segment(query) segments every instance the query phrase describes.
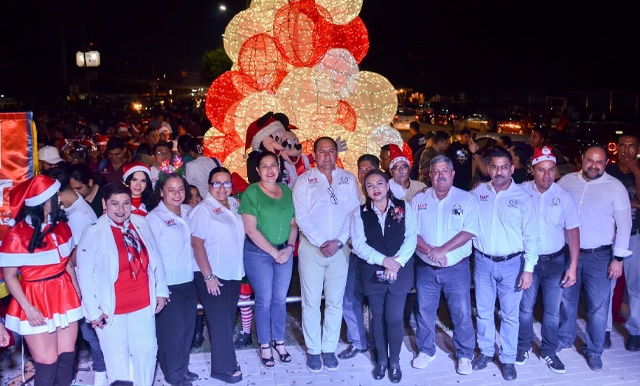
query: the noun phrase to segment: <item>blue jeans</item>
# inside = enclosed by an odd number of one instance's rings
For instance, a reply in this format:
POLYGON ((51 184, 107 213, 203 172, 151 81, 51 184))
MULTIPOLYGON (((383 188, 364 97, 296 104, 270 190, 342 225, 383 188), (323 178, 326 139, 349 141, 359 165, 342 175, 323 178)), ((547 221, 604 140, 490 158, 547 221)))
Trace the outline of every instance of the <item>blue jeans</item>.
POLYGON ((527 351, 531 349, 531 343, 534 337, 533 326, 533 313, 539 288, 541 290, 543 313, 541 332, 542 337, 541 356, 555 355, 558 339, 560 307, 563 291, 561 283, 565 269, 565 263, 564 254, 546 261, 539 261, 534 268, 532 286, 523 292, 519 310, 519 322, 518 351, 527 351))
POLYGON ((292 277, 293 257, 283 264, 276 263, 272 257, 254 244, 245 240, 244 251, 244 266, 246 274, 255 294, 255 304, 254 311, 258 340, 259 344, 268 344, 271 340, 278 341, 283 341, 285 336, 286 314, 286 298, 292 277))
POLYGON ((359 349, 366 349, 368 346, 366 335, 366 329, 364 324, 363 305, 365 298, 360 289, 358 262, 358 257, 352 253, 350 257, 345 291, 343 298, 343 316, 347 329, 346 333, 348 341, 355 347, 359 349))
POLYGON ((628 249, 632 251, 632 255, 625 258, 624 265, 624 269, 630 313, 626 323, 627 332, 631 335, 640 335, 640 234, 631 236, 628 249))
POLYGON ((477 314, 477 341, 480 352, 484 355, 492 357, 495 352, 496 331, 495 326, 495 302, 497 294, 502 318, 500 325, 500 337, 501 347, 499 351, 500 362, 504 364, 514 364, 516 359, 519 324, 519 309, 522 293, 518 288, 518 280, 523 267, 523 255, 517 256, 506 261, 496 262, 484 257, 477 250, 475 254, 474 277, 477 314))
POLYGON ((610 298, 610 281, 608 277, 608 267, 612 257, 612 249, 594 253, 579 253, 577 280, 574 286, 564 289, 563 294, 560 313, 560 325, 558 335, 558 344, 568 348, 572 345, 576 337, 576 325, 580 291, 583 286, 586 305, 587 318, 585 335, 586 343, 584 350, 585 355, 602 355, 610 298))
POLYGON ((416 344, 419 352, 432 356, 436 353, 435 339, 436 317, 440 301, 441 290, 446 300, 453 325, 453 343, 456 350, 456 359, 463 358, 472 359, 475 346, 475 333, 472 319, 470 295, 470 288, 471 278, 469 260, 465 259, 455 265, 443 268, 433 267, 423 262, 420 258, 416 258, 416 287, 418 306, 416 344))
POLYGON ((94 372, 106 372, 106 367, 103 354, 101 349, 99 340, 95 330, 92 326, 83 319, 80 322, 80 327, 83 339, 89 344, 92 357, 92 366, 94 372))

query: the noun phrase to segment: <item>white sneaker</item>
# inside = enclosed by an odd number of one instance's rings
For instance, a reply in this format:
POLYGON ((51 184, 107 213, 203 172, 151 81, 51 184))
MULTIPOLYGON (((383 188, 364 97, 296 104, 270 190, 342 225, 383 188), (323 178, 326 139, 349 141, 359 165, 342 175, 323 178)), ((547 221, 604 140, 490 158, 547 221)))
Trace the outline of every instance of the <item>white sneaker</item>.
POLYGON ((423 369, 427 367, 429 363, 433 361, 435 359, 435 355, 431 356, 430 356, 425 353, 420 352, 417 356, 417 357, 413 359, 412 363, 412 367, 418 369, 423 369))
POLYGON ((472 367, 471 360, 467 358, 459 358, 457 362, 457 368, 456 370, 458 374, 463 375, 468 375, 472 373, 472 367))
POLYGON ((93 385, 96 386, 109 386, 107 375, 105 370, 105 372, 94 372, 94 381, 93 385))

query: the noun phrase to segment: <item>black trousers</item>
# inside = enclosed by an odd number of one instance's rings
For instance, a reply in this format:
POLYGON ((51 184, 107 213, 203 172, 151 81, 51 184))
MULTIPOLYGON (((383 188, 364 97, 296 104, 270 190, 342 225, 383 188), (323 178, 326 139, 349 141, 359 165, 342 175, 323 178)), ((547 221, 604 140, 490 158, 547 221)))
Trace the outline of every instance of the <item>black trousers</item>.
POLYGON ((158 348, 158 361, 165 378, 166 382, 173 384, 183 381, 188 369, 192 338, 194 334, 197 309, 197 295, 194 281, 168 286, 170 293, 170 301, 156 317, 156 332, 158 348))
POLYGON ((404 328, 403 319, 405 303, 407 294, 405 293, 394 294, 388 292, 381 294, 377 294, 367 295, 372 318, 371 323, 371 329, 373 336, 374 345, 377 352, 377 364, 382 365, 395 364, 399 364, 399 357, 402 343, 404 336, 404 328))
POLYGON ((227 280, 219 279, 223 286, 220 291, 220 295, 214 296, 208 293, 203 275, 199 272, 195 272, 194 277, 199 297, 204 310, 211 343, 211 373, 235 373, 237 364, 235 349, 233 342, 233 338, 236 316, 237 306, 240 290, 241 280, 227 280))

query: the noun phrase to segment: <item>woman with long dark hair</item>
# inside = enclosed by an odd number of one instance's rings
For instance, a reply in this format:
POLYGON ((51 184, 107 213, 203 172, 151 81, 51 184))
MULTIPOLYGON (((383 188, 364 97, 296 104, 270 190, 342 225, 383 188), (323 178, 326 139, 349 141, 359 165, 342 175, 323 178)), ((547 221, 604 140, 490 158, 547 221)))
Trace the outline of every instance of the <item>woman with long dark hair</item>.
POLYGON ((354 252, 359 258, 359 278, 362 291, 368 300, 372 316, 371 327, 377 354, 376 363, 372 374, 374 379, 378 380, 383 378, 388 367, 390 382, 395 383, 400 382, 402 375, 399 363, 399 356, 404 333, 403 319, 406 296, 414 285, 414 270, 413 255, 417 242, 417 220, 411 206, 395 198, 389 189, 388 177, 381 170, 372 170, 366 174, 364 181, 367 196, 365 204, 353 212, 353 220, 351 224, 351 234, 354 252))
POLYGON ((131 189, 131 198, 132 214, 146 216, 148 212, 148 207, 152 199, 153 192, 150 175, 152 170, 145 164, 140 162, 136 162, 128 164, 123 167, 123 181, 131 189))
POLYGON ((6 315, 6 328, 24 336, 35 363, 35 385, 70 385, 74 374, 75 344, 78 331, 78 320, 82 318, 81 304, 74 270, 68 259, 74 246, 71 230, 65 221, 65 217, 58 205, 59 182, 47 176, 39 175, 14 187, 10 192, 11 212, 20 220, 6 235, 0 249, 0 262, 8 288, 13 296, 6 315), (22 277, 20 282, 17 274, 20 269, 22 277))

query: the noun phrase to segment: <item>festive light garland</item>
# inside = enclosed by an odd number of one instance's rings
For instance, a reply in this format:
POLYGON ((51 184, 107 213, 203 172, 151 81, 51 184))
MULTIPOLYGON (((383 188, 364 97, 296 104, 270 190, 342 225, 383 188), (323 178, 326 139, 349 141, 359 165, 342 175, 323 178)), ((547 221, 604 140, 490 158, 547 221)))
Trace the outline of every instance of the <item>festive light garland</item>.
POLYGON ((284 112, 298 129, 296 133, 305 153, 312 152, 312 142, 320 136, 342 137, 347 140, 349 150, 340 154, 341 165, 355 173, 357 157, 365 153, 378 154, 381 146, 390 143, 395 143, 407 150, 398 131, 389 126, 397 107, 397 96, 394 88, 388 80, 379 74, 359 70, 358 65, 366 55, 369 47, 368 31, 358 15, 364 0, 252 0, 250 8, 235 15, 226 28, 223 38, 224 48, 233 63, 232 70, 224 73, 211 84, 206 99, 206 112, 213 126, 206 134, 204 141, 206 155, 218 157, 231 170, 243 175, 247 172, 244 145, 246 132, 249 124, 269 111, 284 112))

